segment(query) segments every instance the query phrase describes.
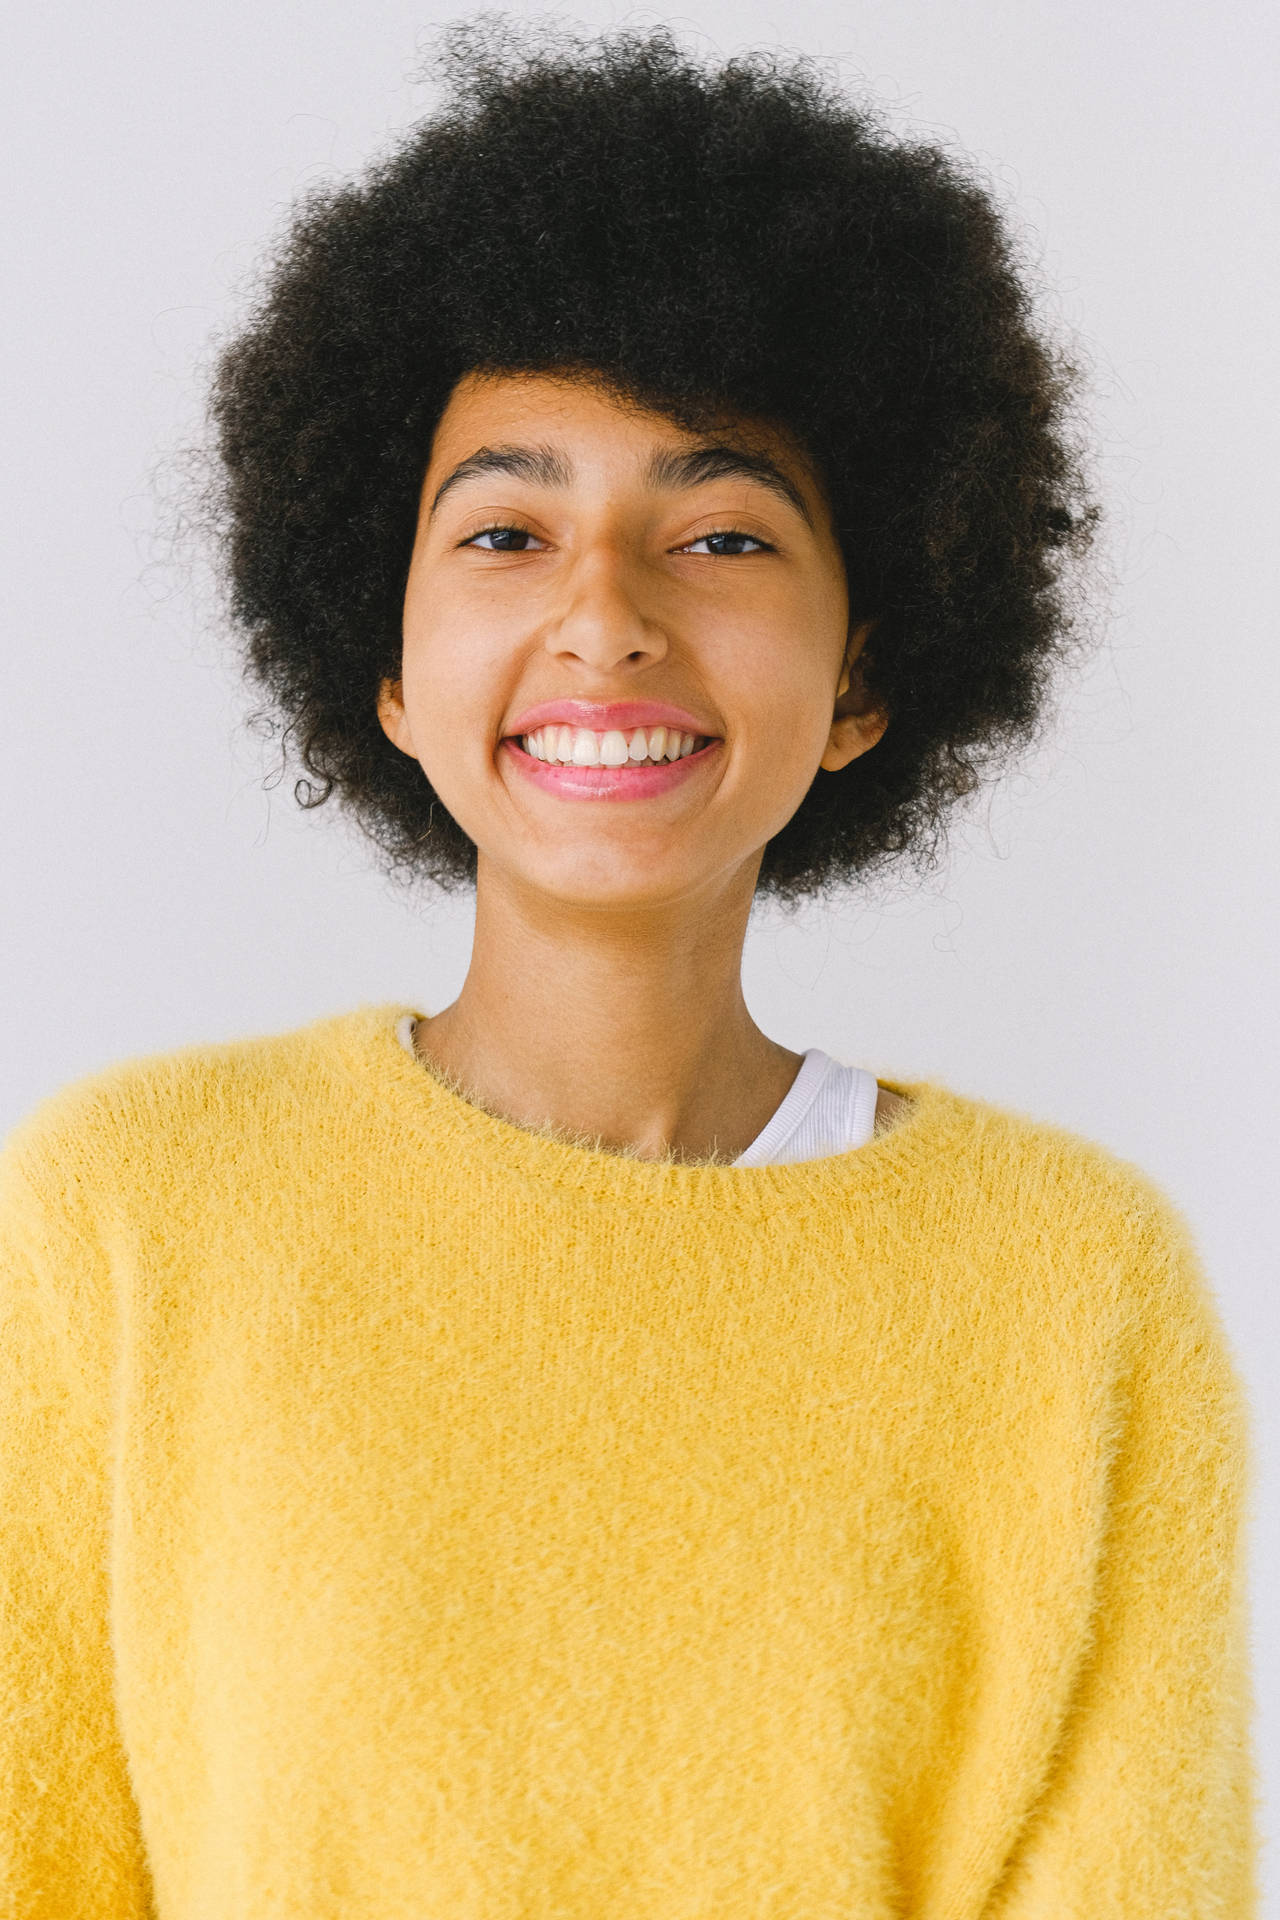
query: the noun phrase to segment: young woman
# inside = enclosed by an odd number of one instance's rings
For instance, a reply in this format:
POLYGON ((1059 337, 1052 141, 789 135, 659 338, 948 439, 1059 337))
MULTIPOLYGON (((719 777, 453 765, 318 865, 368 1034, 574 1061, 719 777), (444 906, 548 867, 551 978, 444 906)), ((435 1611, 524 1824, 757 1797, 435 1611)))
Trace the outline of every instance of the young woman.
POLYGON ((896 142, 799 62, 696 67, 663 32, 495 56, 487 26, 456 38, 448 104, 363 181, 305 205, 214 385, 230 601, 252 669, 325 796, 336 790, 399 878, 476 891, 475 949, 450 1006, 366 1005, 283 1033, 122 1062, 43 1101, 0 1154, 4 1310, 0 1914, 271 1920, 684 1920, 1109 1920, 1255 1913, 1255 1803, 1245 1572, 1249 1408, 1183 1218, 1141 1170, 1052 1125, 772 1041, 744 1005, 740 956, 756 893, 795 904, 935 845, 949 804, 1034 727, 1072 631, 1071 573, 1095 518, 1066 429, 1071 371, 1036 332, 1003 223, 983 188, 937 151, 896 142))

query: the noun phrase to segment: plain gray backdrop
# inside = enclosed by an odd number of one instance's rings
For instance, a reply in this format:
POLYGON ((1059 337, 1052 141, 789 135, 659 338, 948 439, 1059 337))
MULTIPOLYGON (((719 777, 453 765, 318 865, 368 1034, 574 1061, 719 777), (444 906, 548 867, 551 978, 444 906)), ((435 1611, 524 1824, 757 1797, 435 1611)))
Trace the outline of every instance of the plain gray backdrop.
MULTIPOLYGON (((1040 280, 1043 319, 1090 363, 1088 411, 1107 523, 1102 644, 1064 689, 1050 740, 955 823, 950 861, 923 885, 906 875, 790 921, 757 909, 744 962, 748 1003, 764 1031, 794 1050, 814 1044, 890 1077, 927 1078, 1078 1130, 1154 1174, 1191 1223, 1253 1397, 1262 1479, 1252 1532, 1259 1745, 1267 1779, 1280 1777, 1279 1519, 1276 1481, 1277 913, 1277 277, 1275 233, 1280 38, 1271 6, 1144 0, 902 0, 896 5, 702 0, 676 14, 584 4, 559 17, 590 27, 663 23, 709 57, 763 45, 825 56, 853 91, 870 90, 897 129, 972 154, 1014 219, 1040 280)), ((460 16, 441 4, 127 0, 115 7, 29 7, 10 25, 0 69, 5 137, 3 712, 5 1049, 0 1130, 47 1092, 111 1062, 191 1043, 279 1031, 366 1001, 402 998, 431 1013, 454 998, 466 972, 472 913, 461 901, 410 911, 333 805, 300 815, 289 778, 265 788, 273 754, 242 725, 250 705, 198 577, 165 560, 163 503, 176 483, 175 454, 198 431, 202 367, 244 308, 255 265, 300 191, 359 170, 439 97, 421 73, 434 25, 460 16)), ((1280 1916, 1271 1816, 1263 1850, 1269 1915, 1280 1916)))

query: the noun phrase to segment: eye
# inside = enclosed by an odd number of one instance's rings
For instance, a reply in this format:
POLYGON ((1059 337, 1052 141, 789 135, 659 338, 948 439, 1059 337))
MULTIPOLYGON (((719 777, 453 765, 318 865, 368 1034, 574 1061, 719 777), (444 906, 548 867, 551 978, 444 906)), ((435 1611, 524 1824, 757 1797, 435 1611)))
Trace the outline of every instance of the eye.
POLYGON ((718 544, 711 547, 711 557, 741 557, 743 542, 762 551, 774 551, 767 543, 753 536, 733 530, 718 530, 699 537, 676 551, 691 552, 705 543, 732 543, 727 547, 718 544))
POLYGON ((488 527, 458 544, 462 546, 474 546, 485 540, 492 540, 496 543, 481 550, 500 552, 521 552, 527 549, 522 545, 508 543, 525 542, 536 539, 527 529, 511 525, 488 527))

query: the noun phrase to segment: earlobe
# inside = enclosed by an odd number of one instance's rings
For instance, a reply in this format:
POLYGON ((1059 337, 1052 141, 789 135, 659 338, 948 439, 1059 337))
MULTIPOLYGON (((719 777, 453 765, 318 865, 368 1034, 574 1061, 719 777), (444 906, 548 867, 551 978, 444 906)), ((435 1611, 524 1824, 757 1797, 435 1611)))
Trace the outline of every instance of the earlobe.
POLYGON ((402 698, 402 685, 398 680, 384 679, 381 683, 377 704, 378 718, 384 732, 394 745, 412 756, 412 747, 408 740, 407 728, 402 698))
POLYGON ((830 771, 840 771, 853 760, 873 748, 884 734, 888 723, 888 716, 877 708, 838 716, 833 722, 827 746, 820 761, 820 767, 830 771))

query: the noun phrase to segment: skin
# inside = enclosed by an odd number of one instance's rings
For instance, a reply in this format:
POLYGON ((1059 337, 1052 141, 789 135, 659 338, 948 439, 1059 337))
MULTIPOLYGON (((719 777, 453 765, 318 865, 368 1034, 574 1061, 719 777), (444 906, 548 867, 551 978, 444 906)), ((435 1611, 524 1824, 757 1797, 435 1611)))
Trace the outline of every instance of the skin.
MULTIPOLYGON (((470 374, 456 385, 433 439, 404 601, 401 678, 381 683, 377 710, 386 735, 417 763, 478 849, 475 930, 469 970, 456 1001, 416 1027, 417 1052, 478 1104, 522 1127, 591 1141, 606 1150, 680 1162, 731 1161, 753 1141, 790 1089, 803 1057, 768 1038, 750 1017, 741 989, 741 957, 764 845, 795 812, 819 768, 836 771, 877 743, 888 721, 862 693, 856 663, 872 623, 851 627, 844 568, 820 484, 800 452, 761 422, 739 421, 702 436, 622 402, 599 383, 565 376, 470 374), (701 719, 724 742, 706 766, 668 793, 640 800, 569 799, 538 789, 498 745, 525 707, 555 697, 668 699, 701 719), (653 489, 644 474, 653 454, 716 443, 766 451, 799 492, 806 512, 755 478, 725 477, 653 489), (456 482, 431 511, 440 484, 479 448, 515 444, 554 448, 571 470, 568 485, 492 472, 456 482)), ((876 1131, 892 1123, 906 1102, 881 1088, 876 1131)))

